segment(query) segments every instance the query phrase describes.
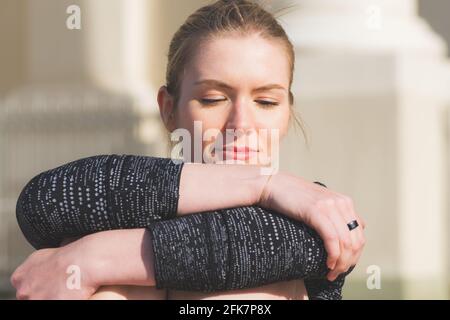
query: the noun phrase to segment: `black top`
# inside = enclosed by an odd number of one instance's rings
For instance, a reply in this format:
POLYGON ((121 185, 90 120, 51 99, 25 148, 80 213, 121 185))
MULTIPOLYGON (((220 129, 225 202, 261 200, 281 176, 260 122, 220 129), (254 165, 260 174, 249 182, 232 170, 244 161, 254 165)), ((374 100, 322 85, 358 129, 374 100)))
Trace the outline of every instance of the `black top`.
POLYGON ((316 232, 301 222, 288 218, 276 212, 256 206, 240 207, 176 217, 179 194, 179 183, 184 163, 166 158, 126 155, 100 155, 74 161, 37 175, 24 187, 18 199, 16 212, 19 225, 28 241, 37 249, 59 246, 63 239, 114 229, 146 228, 150 231, 155 255, 155 278, 157 287, 206 292, 254 287, 278 281, 304 278, 310 299, 340 299, 344 278, 353 268, 333 282, 327 281, 326 252, 322 241, 316 232))

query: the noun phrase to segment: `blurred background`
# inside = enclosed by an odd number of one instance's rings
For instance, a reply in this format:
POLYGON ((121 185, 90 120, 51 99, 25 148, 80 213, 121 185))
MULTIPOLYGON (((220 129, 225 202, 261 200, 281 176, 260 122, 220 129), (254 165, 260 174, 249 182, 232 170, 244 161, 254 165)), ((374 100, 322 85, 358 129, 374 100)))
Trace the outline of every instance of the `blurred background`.
MULTIPOLYGON (((283 169, 311 180, 320 180, 332 188, 353 198, 356 209, 367 221, 367 245, 359 264, 347 281, 344 299, 448 299, 450 291, 449 224, 450 76, 449 49, 450 37, 450 0, 272 0, 267 8, 271 10, 296 5, 278 19, 294 43, 297 61, 293 91, 296 99, 296 108, 305 123, 310 142, 306 145, 300 130, 293 129, 283 144, 281 159, 283 169)), ((41 172, 83 157, 110 153, 166 156, 165 133, 161 124, 156 99, 157 90, 164 84, 168 47, 172 36, 190 13, 211 1, 189 0, 0 0, 0 298, 15 297, 9 282, 10 273, 33 251, 18 228, 15 216, 15 205, 20 191, 31 178, 41 172), (79 14, 81 25, 74 19, 79 14)))

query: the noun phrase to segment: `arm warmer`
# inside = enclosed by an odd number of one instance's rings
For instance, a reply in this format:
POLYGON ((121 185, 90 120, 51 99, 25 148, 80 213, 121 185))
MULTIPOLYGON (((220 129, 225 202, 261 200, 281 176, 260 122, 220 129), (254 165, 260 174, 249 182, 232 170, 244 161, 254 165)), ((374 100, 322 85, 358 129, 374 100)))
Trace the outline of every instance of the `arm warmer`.
POLYGON ((184 163, 169 159, 152 157, 123 155, 102 155, 77 160, 37 175, 22 190, 16 205, 16 215, 20 227, 29 243, 37 249, 49 247, 59 247, 62 240, 66 238, 77 237, 105 230, 135 228, 146 228, 150 222, 174 218, 177 212, 179 193, 179 181, 184 163))
POLYGON ((329 270, 326 265, 327 256, 321 239, 315 231, 298 221, 286 217, 276 212, 254 206, 252 207, 242 207, 202 213, 170 220, 151 223, 148 228, 152 236, 155 258, 155 276, 157 288, 165 288, 178 290, 212 292, 255 287, 275 282, 297 279, 303 279, 310 299, 340 300, 345 277, 353 268, 332 282, 325 279, 329 270))
POLYGON ((176 218, 179 193, 179 185, 183 163, 171 159, 141 156, 120 155, 103 155, 81 159, 42 173, 32 179, 22 191, 17 202, 16 213, 19 225, 28 241, 36 248, 58 247, 63 239, 80 236, 106 230, 134 228, 148 228, 151 234, 155 258, 155 280, 158 288, 209 292, 254 287, 278 281, 304 278, 310 299, 341 299, 341 292, 345 277, 352 269, 332 282, 327 281, 326 253, 321 239, 313 230, 302 223, 257 206, 235 208, 195 214, 176 218))

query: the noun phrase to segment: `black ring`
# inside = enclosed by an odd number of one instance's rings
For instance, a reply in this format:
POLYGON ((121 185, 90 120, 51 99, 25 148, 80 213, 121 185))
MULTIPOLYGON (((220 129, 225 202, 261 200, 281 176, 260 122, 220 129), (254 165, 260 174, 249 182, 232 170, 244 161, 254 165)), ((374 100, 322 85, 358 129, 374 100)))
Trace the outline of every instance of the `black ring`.
POLYGON ((349 223, 347 225, 350 231, 351 231, 359 226, 358 222, 355 220, 354 220, 349 223))

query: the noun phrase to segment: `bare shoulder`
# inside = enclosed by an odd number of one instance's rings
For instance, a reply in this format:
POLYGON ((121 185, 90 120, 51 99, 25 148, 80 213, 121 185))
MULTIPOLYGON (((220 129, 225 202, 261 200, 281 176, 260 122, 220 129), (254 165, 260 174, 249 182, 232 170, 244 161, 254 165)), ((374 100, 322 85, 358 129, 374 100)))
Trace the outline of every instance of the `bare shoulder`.
POLYGON ((167 290, 163 289, 156 289, 155 287, 143 286, 105 286, 100 288, 93 296, 91 296, 90 300, 167 300, 167 290))
POLYGON ((278 282, 254 288, 234 290, 210 293, 206 293, 186 291, 168 290, 168 300, 307 300, 308 298, 306 289, 303 280, 292 280, 290 281, 278 282))

